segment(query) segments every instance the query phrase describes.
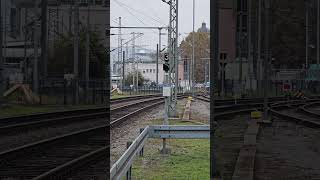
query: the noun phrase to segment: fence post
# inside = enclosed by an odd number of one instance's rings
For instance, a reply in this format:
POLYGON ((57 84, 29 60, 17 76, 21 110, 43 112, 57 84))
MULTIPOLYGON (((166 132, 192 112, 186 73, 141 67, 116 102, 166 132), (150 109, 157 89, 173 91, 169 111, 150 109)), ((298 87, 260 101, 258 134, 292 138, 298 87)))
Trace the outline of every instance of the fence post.
MULTIPOLYGON (((139 154, 141 157, 144 155, 144 147, 142 147, 141 152, 140 150, 139 154)), ((144 128, 140 128, 140 135, 144 130, 144 128)))
POLYGON ((103 93, 103 83, 102 79, 100 85, 101 89, 100 87, 101 100, 101 104, 103 104, 104 100, 103 93))
POLYGON ((92 95, 92 104, 95 104, 95 99, 96 99, 95 95, 95 91, 96 81, 93 81, 92 95))
POLYGON ((66 96, 67 98, 66 93, 66 81, 64 78, 63 83, 63 102, 65 106, 67 103, 67 101, 66 96))
POLYGON ((76 87, 75 79, 72 79, 71 81, 72 87, 73 91, 72 89, 73 99, 73 105, 77 104, 76 103, 75 100, 76 102, 76 96, 75 87, 76 89, 75 85, 76 87))
POLYGON ((42 102, 42 90, 41 92, 42 86, 42 82, 43 81, 39 80, 40 81, 39 85, 38 89, 39 87, 38 91, 39 95, 39 103, 41 106, 42 102))
MULTIPOLYGON (((126 174, 126 180, 131 180, 132 176, 132 166, 130 166, 130 167, 126 174)), ((133 142, 128 141, 127 144, 127 150, 129 148, 132 143, 133 142)))

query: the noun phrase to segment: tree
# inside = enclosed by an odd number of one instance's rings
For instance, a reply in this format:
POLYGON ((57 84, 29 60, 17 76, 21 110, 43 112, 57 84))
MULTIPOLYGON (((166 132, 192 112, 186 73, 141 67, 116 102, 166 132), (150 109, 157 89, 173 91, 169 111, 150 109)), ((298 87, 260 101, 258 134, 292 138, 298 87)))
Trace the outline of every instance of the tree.
MULTIPOLYGON (((204 82, 205 80, 205 75, 204 73, 206 64, 206 60, 201 59, 204 58, 209 58, 210 55, 208 51, 210 48, 210 42, 209 33, 201 32, 195 32, 195 63, 195 76, 195 82, 204 82)), ((194 33, 189 33, 189 35, 181 42, 180 46, 181 52, 181 56, 187 60, 189 65, 191 63, 192 55, 192 34, 194 33)))
MULTIPOLYGON (((135 82, 136 85, 136 81, 137 71, 133 71, 135 72, 128 72, 130 73, 126 75, 125 80, 125 86, 128 86, 133 85, 133 80, 134 78, 135 82)), ((145 79, 142 75, 140 71, 138 71, 138 85, 141 86, 143 85, 146 80, 145 79)))
MULTIPOLYGON (((49 55, 49 63, 48 61, 49 67, 48 72, 51 74, 55 74, 62 75, 68 73, 73 73, 73 34, 59 34, 60 38, 54 42, 54 50, 49 55)), ((105 78, 106 74, 106 68, 107 58, 105 50, 106 49, 102 43, 101 39, 96 32, 90 32, 90 65, 89 74, 90 78, 105 78)), ((84 79, 85 75, 85 60, 86 54, 85 48, 86 36, 86 32, 84 28, 80 32, 79 57, 79 77, 84 79)))

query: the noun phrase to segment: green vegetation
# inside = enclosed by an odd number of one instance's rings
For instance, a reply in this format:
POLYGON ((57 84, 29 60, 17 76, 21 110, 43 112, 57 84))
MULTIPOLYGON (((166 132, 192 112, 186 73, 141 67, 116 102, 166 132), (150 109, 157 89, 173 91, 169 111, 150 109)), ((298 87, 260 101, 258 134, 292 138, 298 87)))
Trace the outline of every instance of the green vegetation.
POLYGON ((129 72, 125 79, 125 86, 129 86, 133 84, 133 80, 135 81, 135 85, 137 80, 136 79, 137 72, 138 74, 138 82, 139 86, 142 86, 146 80, 143 76, 139 70, 139 72, 135 71, 133 72, 129 72))
MULTIPOLYGON (((210 144, 208 139, 171 139, 167 140, 169 147, 171 151, 170 155, 166 155, 160 154, 160 150, 162 145, 162 139, 149 139, 145 146, 144 153, 144 157, 137 157, 133 165, 133 178, 141 180, 161 180, 165 179, 202 180, 209 179, 209 161, 210 155, 209 151, 210 144)), ((194 123, 187 122, 171 121, 170 124, 179 125, 190 125, 194 123)), ((153 120, 153 124, 162 124, 162 120, 153 120)))
POLYGON ((52 112, 69 110, 80 109, 92 108, 97 107, 93 105, 89 105, 67 106, 55 106, 35 105, 7 105, 9 106, 2 107, 0 110, 0 117, 6 117, 11 116, 24 115, 38 113, 43 113, 52 112))
MULTIPOLYGON (((51 52, 49 52, 48 71, 54 74, 67 74, 73 72, 73 40, 73 34, 59 34, 59 39, 54 42, 54 50, 51 52)), ((90 78, 97 78, 95 79, 105 78, 107 58, 107 56, 105 53, 105 49, 103 39, 98 33, 94 32, 90 32, 90 45, 89 43, 90 51, 90 75, 89 73, 90 78)), ((86 28, 81 25, 79 35, 80 40, 79 47, 79 77, 84 77, 85 71, 84 67, 86 54, 86 28)))

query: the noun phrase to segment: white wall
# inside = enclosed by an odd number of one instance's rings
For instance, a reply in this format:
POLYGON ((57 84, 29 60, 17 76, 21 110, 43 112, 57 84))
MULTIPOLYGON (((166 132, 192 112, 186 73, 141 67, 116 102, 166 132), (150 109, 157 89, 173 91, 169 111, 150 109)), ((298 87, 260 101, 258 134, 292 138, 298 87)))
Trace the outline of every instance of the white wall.
MULTIPOLYGON (((141 73, 145 79, 150 79, 148 80, 152 81, 156 82, 156 63, 138 63, 138 69, 141 73)), ((158 75, 159 84, 163 84, 164 75, 163 66, 162 64, 158 64, 159 77, 158 75)), ((130 64, 126 64, 126 68, 125 66, 126 71, 125 72, 126 74, 133 71, 133 67, 131 62, 130 64)), ((137 68, 137 64, 135 64, 135 68, 137 68)))

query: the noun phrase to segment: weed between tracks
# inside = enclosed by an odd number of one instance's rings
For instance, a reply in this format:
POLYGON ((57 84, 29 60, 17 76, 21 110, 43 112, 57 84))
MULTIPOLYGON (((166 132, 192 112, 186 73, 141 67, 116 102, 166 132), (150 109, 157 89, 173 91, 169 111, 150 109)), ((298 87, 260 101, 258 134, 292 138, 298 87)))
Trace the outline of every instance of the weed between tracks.
MULTIPOLYGON (((146 144, 144 151, 144 157, 138 157, 135 161, 133 165, 133 179, 142 180, 170 180, 174 179, 193 180, 202 180, 209 179, 209 169, 210 143, 208 139, 202 140, 204 139, 171 139, 167 140, 169 147, 171 151, 170 155, 162 155, 159 151, 162 146, 162 139, 149 139, 146 144)), ((184 123, 175 121, 171 121, 170 124, 179 125, 191 125, 194 123, 184 123)), ((162 124, 162 120, 155 120, 153 124, 162 124)))

